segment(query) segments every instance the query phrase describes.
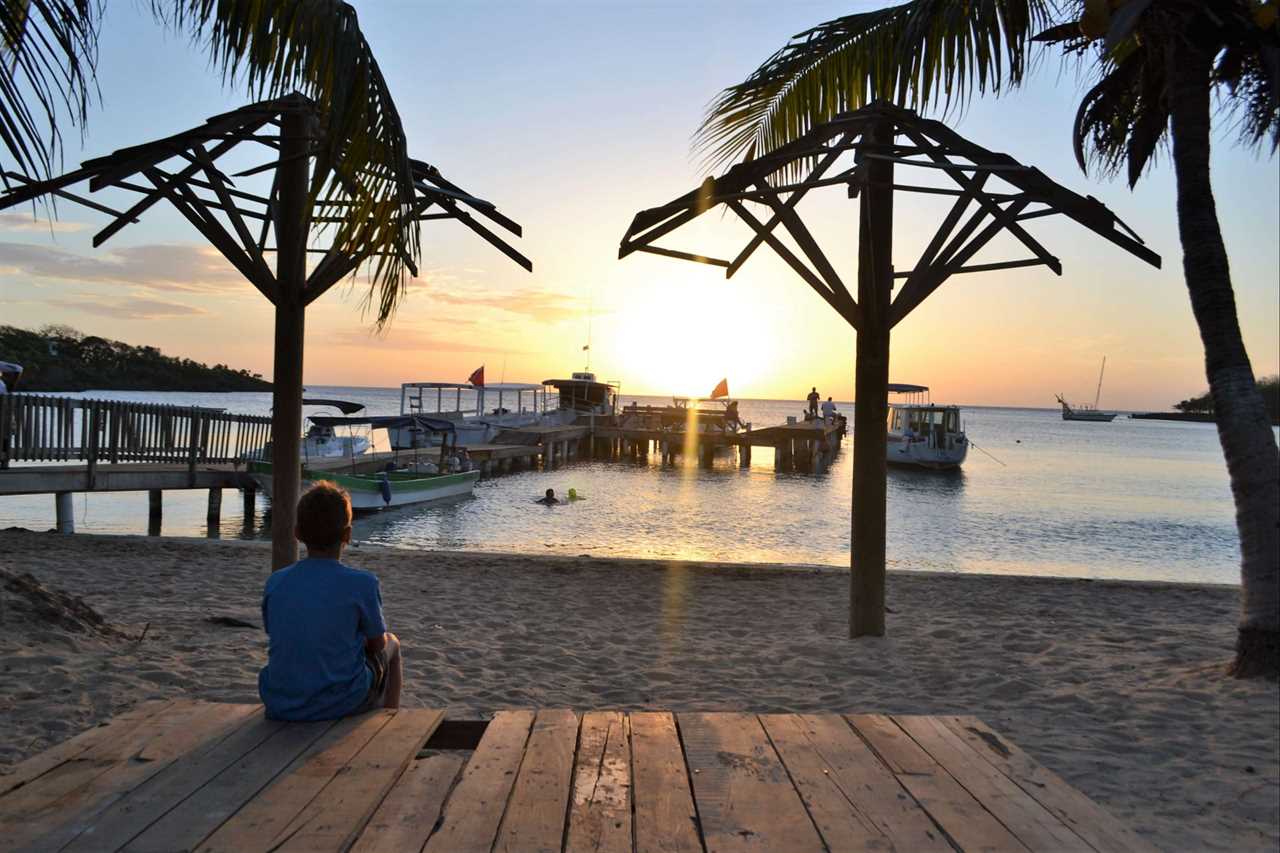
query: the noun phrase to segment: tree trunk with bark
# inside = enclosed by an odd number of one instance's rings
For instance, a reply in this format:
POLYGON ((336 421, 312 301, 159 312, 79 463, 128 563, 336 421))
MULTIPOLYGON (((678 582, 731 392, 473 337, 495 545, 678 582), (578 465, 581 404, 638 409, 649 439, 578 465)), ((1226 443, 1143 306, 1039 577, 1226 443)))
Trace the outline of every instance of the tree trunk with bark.
POLYGON ((1210 88, 1213 57, 1210 50, 1186 36, 1169 52, 1169 101, 1172 123, 1173 162, 1176 176, 1178 220, 1185 278, 1205 353, 1206 374, 1215 409, 1217 426, 1233 493, 1241 551, 1242 610, 1232 673, 1241 677, 1280 674, 1280 455, 1241 335, 1226 253, 1210 182, 1210 88))

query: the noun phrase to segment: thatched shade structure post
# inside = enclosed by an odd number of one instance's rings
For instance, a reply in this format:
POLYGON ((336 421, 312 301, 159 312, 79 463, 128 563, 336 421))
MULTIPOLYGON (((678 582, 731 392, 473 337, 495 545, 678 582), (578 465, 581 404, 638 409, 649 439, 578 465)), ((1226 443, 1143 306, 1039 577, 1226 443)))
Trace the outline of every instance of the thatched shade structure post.
POLYGON ((853 505, 849 636, 885 634, 886 432, 890 330, 952 275, 1045 265, 1061 276, 1061 264, 1019 223, 1048 215, 1064 215, 1155 267, 1161 259, 1101 203, 1060 186, 1035 169, 970 142, 945 125, 884 102, 876 102, 816 126, 795 141, 740 165, 665 205, 637 213, 621 242, 619 258, 638 251, 723 267, 730 278, 760 245, 767 244, 857 332, 853 505), (858 277, 855 300, 795 209, 812 189, 845 185, 850 198, 859 198, 858 277), (896 272, 892 264, 894 192, 922 193, 955 198, 951 208, 917 262, 906 272, 896 272), (655 241, 722 203, 755 233, 733 260, 656 246, 655 241), (1003 231, 1028 248, 1031 258, 970 265, 973 256, 1003 231), (912 168, 945 175, 956 187, 902 184, 898 175, 912 168), (1008 185, 1008 191, 992 191, 986 184, 993 177, 1008 185), (836 171, 834 164, 851 152, 854 165, 836 171), (798 252, 774 233, 781 225, 798 252), (892 294, 894 279, 906 279, 895 298, 892 294), (757 217, 748 203, 769 217, 757 217))
MULTIPOLYGON (((376 232, 393 222, 451 219, 461 222, 529 271, 531 262, 476 219, 476 213, 519 237, 521 226, 497 212, 495 205, 462 191, 426 162, 407 160, 414 193, 398 203, 392 216, 378 220, 366 191, 336 177, 331 167, 311 168, 323 154, 321 112, 315 102, 298 93, 253 104, 209 119, 203 126, 84 162, 79 170, 39 183, 13 171, 4 173, 12 190, 0 196, 0 210, 52 195, 113 216, 113 220, 93 237, 93 246, 99 246, 164 198, 275 306, 272 447, 272 566, 275 570, 297 560, 297 545, 293 533, 301 479, 300 451, 305 308, 367 262, 386 262, 386 237, 376 232), (241 145, 266 147, 270 161, 228 176, 215 163, 241 145), (91 194, 110 187, 140 196, 127 211, 119 211, 70 190, 85 181, 91 194), (270 194, 264 196, 238 187, 232 179, 273 172, 270 194), (320 256, 308 271, 307 253, 320 256), (276 254, 274 273, 266 259, 269 254, 276 254)), ((393 257, 416 276, 411 249, 397 242, 393 257)))

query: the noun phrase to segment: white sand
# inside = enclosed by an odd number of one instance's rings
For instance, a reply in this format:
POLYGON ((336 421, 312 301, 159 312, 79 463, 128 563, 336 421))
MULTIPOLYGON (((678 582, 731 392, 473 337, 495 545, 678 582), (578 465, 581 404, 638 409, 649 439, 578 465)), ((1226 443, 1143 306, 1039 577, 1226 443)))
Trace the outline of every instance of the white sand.
MULTIPOLYGON (((1233 588, 965 575, 891 574, 889 638, 854 642, 846 639, 847 574, 819 570, 355 548, 346 560, 380 575, 388 622, 407 648, 407 701, 476 716, 511 706, 541 706, 975 714, 1166 849, 1271 849, 1280 844, 1280 690, 1274 682, 1238 682, 1221 675, 1233 641, 1238 592, 1233 588)), ((256 701, 256 674, 266 655, 261 631, 210 625, 205 617, 225 614, 260 624, 259 603, 269 555, 265 544, 12 532, 0 532, 0 570, 32 573, 44 586, 77 595, 130 637, 75 632, 23 613, 0 581, 0 766, 17 761, 145 699, 175 695, 239 702, 256 701)))

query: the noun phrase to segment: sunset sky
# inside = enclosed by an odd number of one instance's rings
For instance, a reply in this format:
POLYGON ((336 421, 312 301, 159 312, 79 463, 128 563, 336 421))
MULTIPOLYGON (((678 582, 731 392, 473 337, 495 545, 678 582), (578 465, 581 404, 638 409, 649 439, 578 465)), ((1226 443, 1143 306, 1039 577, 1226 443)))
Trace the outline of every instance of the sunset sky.
MULTIPOLYGON (((334 289, 307 314, 306 382, 314 384, 393 386, 409 380, 463 381, 482 362, 490 380, 535 381, 581 369, 590 324, 592 369, 632 393, 704 393, 725 376, 735 397, 800 398, 812 384, 842 400, 853 395, 854 333, 777 258, 762 248, 731 281, 719 269, 640 254, 617 261, 618 242, 635 211, 668 202, 702 180, 689 141, 711 97, 747 75, 792 34, 838 15, 884 4, 856 2, 533 2, 417 3, 365 1, 354 4, 400 109, 413 153, 523 225, 525 236, 512 242, 536 264, 529 275, 456 222, 425 222, 422 271, 386 333, 376 336, 361 309, 362 281, 334 289)), ((1053 406, 1055 392, 1091 402, 1099 361, 1109 358, 1103 408, 1161 408, 1204 389, 1202 351, 1182 279, 1172 171, 1165 156, 1136 189, 1081 174, 1072 155, 1069 134, 1082 83, 1047 54, 1033 85, 1011 96, 978 100, 951 124, 976 143, 1010 154, 1082 194, 1095 195, 1135 229, 1165 261, 1158 271, 1068 221, 1037 220, 1033 232, 1064 264, 1061 279, 1043 267, 955 277, 894 331, 891 380, 932 385, 935 399, 971 404, 1053 406)), ((106 218, 63 202, 58 223, 33 222, 29 210, 0 214, 0 322, 27 327, 55 323, 188 357, 271 373, 272 309, 172 208, 161 204, 96 251, 89 240, 106 218)), ((91 116, 83 147, 75 128, 68 131, 66 165, 193 126, 250 100, 242 89, 224 88, 199 48, 159 28, 137 3, 112 3, 102 35, 99 77, 103 104, 91 116)), ((1280 174, 1276 160, 1254 157, 1221 135, 1214 153, 1214 181, 1246 343, 1259 376, 1280 371, 1280 174)), ((800 208, 848 284, 855 282, 856 204, 837 187, 800 208)), ((944 212, 938 203, 903 200, 896 211, 895 266, 907 270, 944 212)), ((665 239, 664 245, 733 257, 746 232, 715 211, 665 239)), ((1003 241, 976 260, 1011 259, 1027 254, 1003 241)))

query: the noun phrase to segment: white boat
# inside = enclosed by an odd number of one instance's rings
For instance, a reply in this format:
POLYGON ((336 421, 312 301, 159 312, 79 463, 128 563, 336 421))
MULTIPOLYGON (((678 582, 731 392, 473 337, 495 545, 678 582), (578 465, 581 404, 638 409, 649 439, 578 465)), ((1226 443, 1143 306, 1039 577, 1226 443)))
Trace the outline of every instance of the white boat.
POLYGON ((1055 395, 1062 408, 1063 421, 1110 422, 1116 417, 1116 413, 1100 411, 1097 407, 1099 402, 1106 359, 1104 355, 1102 362, 1095 399, 1095 403, 1091 406, 1084 404, 1073 406, 1067 403, 1061 394, 1055 395))
MULTIPOLYGON (((407 505, 424 503, 470 495, 481 473, 477 470, 438 473, 447 467, 445 457, 456 447, 454 426, 450 422, 419 416, 385 416, 358 418, 315 418, 331 428, 365 426, 376 429, 403 429, 413 425, 421 434, 442 434, 438 462, 431 461, 427 454, 414 454, 409 458, 392 460, 381 470, 360 470, 360 461, 353 458, 351 471, 334 470, 331 462, 323 467, 302 465, 303 490, 318 481, 331 481, 348 491, 354 512, 366 512, 407 505)), ((267 495, 272 496, 271 462, 251 462, 249 468, 267 495)))
POLYGON ((963 430, 960 407, 953 405, 937 405, 928 400, 928 386, 890 383, 887 387, 890 393, 906 395, 906 402, 890 402, 888 406, 886 459, 890 463, 936 469, 958 468, 967 456, 969 442, 963 430))
MULTIPOLYGON (((612 413, 616 408, 617 384, 600 382, 590 372, 574 372, 571 379, 547 379, 540 384, 522 383, 502 383, 474 385, 468 383, 416 382, 404 383, 401 387, 401 415, 424 415, 449 421, 455 426, 457 443, 463 446, 490 443, 501 433, 534 426, 558 426, 571 424, 584 415, 612 413)), ((392 448, 397 451, 439 445, 440 435, 423 432, 411 426, 388 430, 392 448)))
MULTIPOLYGON (((303 437, 301 448, 301 455, 304 462, 309 459, 344 458, 365 454, 370 446, 369 437, 362 435, 337 435, 333 426, 320 422, 323 418, 308 417, 313 422, 303 437)), ((346 415, 353 415, 365 409, 364 405, 347 401, 310 398, 303 398, 303 405, 335 409, 346 415)))
MULTIPOLYGON (((411 382, 401 384, 401 415, 424 415, 453 422, 458 443, 464 445, 489 443, 502 431, 541 423, 548 409, 549 391, 541 385, 524 383, 498 383, 485 386, 466 383, 424 382, 411 382)), ((439 445, 440 436, 412 425, 387 431, 393 450, 404 450, 439 445)))

